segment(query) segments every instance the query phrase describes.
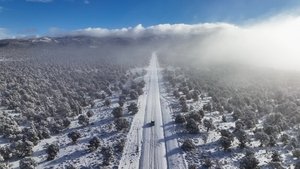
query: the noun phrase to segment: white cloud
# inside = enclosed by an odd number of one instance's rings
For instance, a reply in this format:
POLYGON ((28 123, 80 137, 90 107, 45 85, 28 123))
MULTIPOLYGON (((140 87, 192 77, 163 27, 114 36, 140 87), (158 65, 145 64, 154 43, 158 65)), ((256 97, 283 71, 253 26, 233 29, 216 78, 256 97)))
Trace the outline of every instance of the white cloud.
POLYGON ((64 31, 61 29, 57 27, 51 27, 48 29, 48 33, 51 35, 54 35, 63 34, 64 31))
POLYGON ((205 23, 203 24, 197 24, 193 25, 183 24, 161 24, 153 26, 145 27, 147 28, 144 27, 140 24, 135 27, 131 27, 118 29, 94 28, 88 27, 90 28, 81 29, 71 32, 71 34, 76 35, 86 35, 99 37, 108 36, 114 36, 137 37, 147 35, 194 35, 205 34, 219 30, 224 29, 232 29, 236 27, 236 26, 230 24, 224 23, 205 23))
MULTIPOLYGON (((251 25, 238 27, 235 29, 230 29, 224 30, 205 39, 198 49, 203 57, 208 60, 212 59, 223 62, 229 61, 233 61, 247 63, 251 63, 256 65, 287 69, 300 69, 300 49, 298 44, 300 44, 300 17, 296 16, 281 16, 272 18, 269 20, 251 25)), ((198 50, 194 50, 194 54, 196 54, 198 50)))
POLYGON ((48 3, 54 1, 52 0, 25 0, 28 2, 35 2, 48 3))
MULTIPOLYGON (((165 37, 162 41, 158 38, 153 43, 149 42, 149 46, 145 46, 145 48, 156 48, 157 51, 166 54, 171 54, 180 57, 192 57, 195 62, 209 63, 210 62, 239 62, 251 64, 286 69, 296 69, 300 70, 300 16, 290 15, 281 15, 262 21, 258 21, 254 23, 245 25, 237 25, 226 23, 206 23, 190 25, 188 24, 163 24, 145 27, 140 24, 134 27, 130 27, 117 29, 93 28, 88 28, 67 32, 58 28, 54 27, 49 30, 50 35, 83 35, 99 37, 113 36, 137 38, 146 36, 150 37, 165 37)), ((0 28, 0 39, 13 37, 9 31, 4 28, 0 28)))
POLYGON ((90 1, 88 0, 84 0, 84 4, 90 4, 90 1))
POLYGON ((8 30, 4 28, 1 28, 0 26, 0 39, 10 38, 11 36, 9 34, 8 30))
POLYGON ((286 69, 300 69, 300 17, 291 15, 281 15, 266 20, 246 25, 235 25, 227 23, 207 23, 191 25, 185 24, 164 24, 146 27, 139 25, 135 27, 131 27, 119 29, 89 28, 73 31, 71 35, 85 35, 101 37, 106 36, 120 36, 137 38, 143 36, 162 36, 166 35, 172 39, 165 41, 159 45, 162 51, 172 50, 170 52, 179 57, 186 56, 190 56, 202 62, 240 62, 286 69))

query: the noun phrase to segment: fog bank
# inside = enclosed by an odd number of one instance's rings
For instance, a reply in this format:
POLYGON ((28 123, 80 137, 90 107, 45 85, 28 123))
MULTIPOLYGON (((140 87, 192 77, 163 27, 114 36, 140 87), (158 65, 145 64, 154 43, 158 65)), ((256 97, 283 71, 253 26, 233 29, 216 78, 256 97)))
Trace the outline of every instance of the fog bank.
POLYGON ((297 45, 300 44, 300 17, 291 15, 281 15, 247 25, 235 25, 228 23, 205 23, 192 25, 184 24, 164 24, 146 27, 140 26, 118 29, 89 28, 72 31, 69 35, 85 35, 99 37, 104 37, 108 36, 136 38, 147 37, 157 38, 168 37, 161 41, 155 41, 151 47, 156 46, 157 50, 165 54, 169 53, 177 57, 186 57, 193 58, 194 61, 213 63, 213 62, 224 63, 222 62, 244 63, 283 69, 296 69, 300 70, 300 47, 297 45))

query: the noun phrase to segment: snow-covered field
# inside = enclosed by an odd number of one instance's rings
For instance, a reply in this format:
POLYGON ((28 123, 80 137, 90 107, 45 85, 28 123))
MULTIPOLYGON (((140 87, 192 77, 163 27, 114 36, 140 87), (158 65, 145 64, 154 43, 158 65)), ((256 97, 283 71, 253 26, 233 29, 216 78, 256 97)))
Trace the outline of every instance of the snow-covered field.
MULTIPOLYGON (((117 92, 107 98, 112 101, 110 107, 104 106, 104 100, 95 100, 95 107, 85 107, 83 111, 84 114, 89 111, 93 111, 94 115, 89 119, 90 125, 84 127, 78 123, 78 117, 71 118, 71 124, 68 129, 57 135, 55 135, 48 139, 41 140, 37 145, 33 147, 33 152, 32 157, 38 164, 37 168, 40 169, 52 168, 57 169, 71 166, 79 168, 99 168, 104 167, 102 164, 103 159, 100 148, 93 152, 88 151, 89 141, 95 136, 100 138, 100 147, 110 147, 114 150, 115 146, 122 140, 127 140, 122 154, 121 152, 113 151, 113 157, 111 163, 107 168, 142 168, 146 169, 155 168, 161 169, 172 168, 187 168, 187 167, 178 144, 172 117, 171 116, 168 103, 164 99, 160 97, 160 90, 165 90, 162 81, 161 70, 158 65, 157 57, 154 52, 146 73, 143 78, 146 83, 143 93, 136 102, 139 108, 138 114, 132 116, 126 109, 123 116, 130 122, 131 126, 128 134, 126 131, 120 132, 115 129, 114 124, 114 119, 111 113, 114 108, 118 106, 119 93, 117 92), (59 146, 59 151, 54 160, 47 161, 46 147, 56 142, 59 146), (77 131, 82 135, 75 144, 71 140, 68 136, 69 132, 77 131), (155 121, 155 125, 151 126, 150 121, 155 121)), ((19 160, 9 161, 11 169, 17 169, 19 165, 19 160)), ((123 107, 127 107, 132 101, 127 101, 123 107)), ((3 138, 0 146, 7 144, 3 138)), ((135 69, 131 72, 142 71, 139 69, 135 69)), ((140 76, 135 80, 141 80, 140 76)))
MULTIPOLYGON (((95 136, 99 137, 101 140, 101 147, 107 146, 114 147, 117 142, 123 139, 126 139, 126 133, 119 132, 115 130, 113 122, 113 118, 111 114, 112 109, 117 106, 117 99, 116 95, 111 97, 112 103, 111 107, 103 107, 101 102, 96 102, 96 108, 89 108, 84 111, 92 110, 96 114, 90 118, 90 125, 86 127, 79 125, 76 116, 71 123, 70 128, 64 131, 60 135, 53 136, 49 139, 42 140, 38 145, 33 148, 34 152, 32 156, 38 163, 38 169, 53 168, 64 168, 67 166, 71 165, 79 167, 96 168, 101 166, 102 156, 99 151, 88 152, 88 144, 89 140, 95 136), (58 143, 60 150, 57 156, 54 160, 50 161, 46 161, 47 155, 45 149, 48 145, 53 143, 58 143), (79 131, 81 134, 81 138, 79 138, 76 144, 73 144, 67 134, 73 131, 79 131)), ((110 167, 118 168, 119 161, 121 158, 121 154, 115 153, 112 161, 110 167)), ((19 161, 15 161, 10 164, 12 164, 11 168, 18 168, 19 161)), ((132 116, 129 116, 128 112, 125 111, 124 116, 130 121, 132 120, 132 116)))
POLYGON ((173 112, 171 110, 170 104, 165 96, 166 94, 166 86, 163 85, 163 81, 161 73, 162 69, 160 69, 159 77, 160 93, 161 108, 163 119, 164 127, 164 131, 165 139, 164 137, 166 148, 167 153, 168 167, 171 168, 177 168, 184 169, 188 168, 187 165, 186 160, 185 162, 183 152, 181 149, 178 140, 179 136, 177 132, 176 131, 176 127, 173 116, 173 112))
POLYGON ((149 75, 149 71, 147 68, 147 73, 144 77, 144 81, 146 82, 144 90, 144 94, 140 96, 138 102, 139 110, 138 112, 133 119, 132 122, 130 130, 127 136, 127 141, 124 148, 121 160, 119 166, 120 169, 125 169, 138 168, 139 166, 139 160, 141 153, 142 138, 143 136, 142 132, 142 128, 144 124, 145 111, 147 98, 149 87, 149 82, 150 78, 149 75))
MULTIPOLYGON (((48 139, 41 140, 33 149, 32 157, 38 164, 37 169, 62 169, 71 166, 79 168, 92 168, 147 169, 188 169, 192 164, 200 168, 210 159, 212 168, 218 168, 231 169, 240 168, 240 161, 245 155, 247 150, 253 150, 261 168, 270 168, 269 163, 271 162, 273 153, 278 152, 281 157, 283 168, 294 168, 294 165, 298 159, 294 158, 292 152, 288 146, 278 139, 275 146, 260 146, 260 142, 256 139, 254 134, 256 129, 262 128, 265 117, 259 117, 258 122, 254 127, 245 131, 249 137, 246 148, 241 148, 239 141, 235 136, 228 150, 224 150, 220 143, 221 133, 220 131, 225 129, 233 134, 236 128, 236 122, 233 118, 233 113, 214 111, 216 110, 208 111, 202 109, 206 105, 212 103, 212 98, 207 96, 204 90, 199 96, 199 100, 187 99, 186 103, 189 111, 183 112, 179 99, 174 97, 173 93, 174 89, 162 76, 163 69, 159 67, 156 54, 153 52, 149 66, 145 69, 147 72, 145 76, 135 77, 137 81, 144 80, 146 84, 143 90, 143 94, 136 100, 127 100, 124 105, 123 117, 129 122, 130 128, 126 130, 118 131, 115 126, 112 112, 114 108, 119 107, 119 102, 120 91, 114 93, 110 96, 106 98, 112 101, 110 106, 104 106, 105 100, 94 100, 95 105, 93 107, 89 106, 84 108, 82 113, 85 114, 90 110, 95 114, 89 118, 89 125, 83 126, 78 123, 78 116, 72 118, 70 126, 59 134, 55 135, 48 139), (190 118, 189 115, 200 110, 203 110, 203 115, 198 123, 199 133, 195 134, 188 133, 186 127, 187 121, 183 124, 175 123, 175 117, 180 114, 190 118), (112 153, 112 157, 108 165, 103 165, 104 158, 100 148, 92 152, 88 151, 89 141, 95 136, 100 138, 100 147, 105 147, 110 149, 112 153), (59 146, 59 151, 54 160, 48 161, 47 158, 46 147, 56 142, 59 146), (182 145, 188 138, 195 144, 195 148, 191 151, 183 151, 182 145), (137 103, 139 110, 134 116, 125 108, 132 102, 137 103), (74 131, 80 132, 81 136, 76 143, 73 143, 67 134, 74 131), (210 121, 213 126, 208 129, 205 125, 205 120, 210 121), (120 151, 118 147, 123 140, 125 143, 124 149, 120 151), (154 125, 150 122, 154 121, 154 125)), ((279 136, 285 133, 295 138, 299 130, 293 129, 280 132, 279 136)), ((19 160, 9 160, 10 169, 19 169, 19 160)), ((4 146, 8 144, 8 140, 0 139, 0 146, 4 146)), ((140 72, 144 69, 131 69, 131 73, 140 72)), ((6 111, 4 107, 0 107, 0 110, 6 111)), ((128 83, 125 87, 130 87, 128 83)), ((13 116, 14 112, 9 114, 13 116)))
MULTIPOLYGON (((51 138, 42 140, 35 146, 33 148, 33 153, 31 157, 38 163, 37 169, 48 169, 46 168, 61 169, 72 165, 73 167, 82 168, 118 168, 122 155, 117 149, 117 145, 121 143, 122 140, 126 141, 128 131, 117 131, 114 124, 114 118, 111 112, 114 108, 119 106, 118 102, 120 94, 119 92, 114 92, 111 96, 107 97, 111 102, 110 106, 104 106, 104 100, 94 100, 96 106, 92 107, 88 107, 84 108, 82 113, 85 114, 89 111, 91 111, 95 114, 89 118, 89 126, 83 126, 78 123, 78 116, 71 118, 71 123, 68 129, 63 130, 60 134, 51 136, 51 138), (108 147, 112 149, 113 154, 109 166, 102 166, 103 157, 101 153, 101 147, 108 147), (46 148, 52 143, 57 143, 59 146, 59 151, 54 160, 48 161, 47 158, 46 148), (88 151, 89 141, 95 136, 100 139, 100 148, 92 152, 88 151), (72 131, 80 132, 81 136, 76 143, 72 143, 72 142, 68 135, 72 131)), ((126 108, 131 102, 138 102, 135 100, 127 100, 124 105, 123 117, 127 119, 130 125, 134 116, 126 108)), ((11 160, 9 163, 9 168, 14 169, 19 169, 19 160, 11 160)), ((9 142, 4 139, 0 139, 0 147, 7 145, 9 142)), ((134 72, 140 71, 143 69, 134 70, 134 72)), ((143 100, 143 96, 141 96, 139 100, 143 100)))
MULTIPOLYGON (((169 136, 170 138, 179 140, 179 148, 186 139, 191 139, 196 146, 195 150, 189 151, 182 151, 180 148, 169 155, 169 163, 177 159, 179 155, 184 157, 184 160, 189 166, 194 165, 198 168, 204 168, 205 160, 210 159, 213 168, 232 169, 236 169, 240 168, 240 162, 248 150, 252 150, 259 163, 258 166, 266 169, 271 168, 270 164, 272 161, 272 156, 274 152, 279 152, 283 168, 294 168, 294 164, 299 160, 293 156, 292 151, 287 144, 285 144, 279 139, 282 134, 287 134, 292 138, 296 135, 295 131, 300 131, 295 128, 281 132, 277 140, 275 146, 260 146, 260 141, 258 141, 254 134, 256 129, 261 129, 265 117, 260 117, 257 124, 251 129, 245 130, 248 136, 249 140, 247 143, 246 148, 242 149, 239 145, 240 144, 237 138, 234 138, 229 150, 224 150, 220 143, 221 134, 220 131, 224 129, 234 133, 235 127, 235 120, 233 120, 233 113, 221 113, 217 111, 204 111, 204 116, 201 123, 198 125, 200 132, 197 134, 192 134, 188 133, 184 124, 175 124, 173 121, 178 114, 185 114, 186 117, 192 112, 196 112, 203 109, 203 105, 207 104, 212 102, 210 97, 205 97, 201 98, 197 101, 193 101, 192 99, 186 101, 189 108, 189 112, 183 113, 178 98, 175 98, 172 92, 174 89, 170 84, 165 81, 162 81, 162 88, 161 92, 162 104, 165 112, 170 112, 168 113, 164 113, 164 117, 169 113, 173 119, 169 122, 169 130, 174 134, 169 136), (203 123, 204 119, 211 120, 214 126, 208 132, 203 123), (172 159, 172 155, 176 157, 172 159), (226 121, 223 120, 225 116, 226 121)), ((168 141, 168 136, 164 138, 168 141)), ((165 135, 169 135, 167 133, 165 130, 165 135)))

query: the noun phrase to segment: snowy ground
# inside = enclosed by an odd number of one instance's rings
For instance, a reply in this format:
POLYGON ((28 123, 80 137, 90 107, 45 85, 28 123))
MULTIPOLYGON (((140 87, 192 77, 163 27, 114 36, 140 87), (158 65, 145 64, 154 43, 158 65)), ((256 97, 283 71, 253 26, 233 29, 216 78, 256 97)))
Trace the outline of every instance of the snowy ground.
MULTIPOLYGON (((39 164, 38 168, 42 169, 47 168, 63 168, 71 164, 78 167, 96 168, 101 166, 102 156, 100 153, 100 150, 90 153, 87 151, 87 147, 89 140, 95 136, 99 137, 101 140, 101 147, 107 146, 112 147, 116 144, 118 140, 125 139, 126 137, 126 133, 119 132, 115 130, 113 122, 113 118, 111 112, 114 107, 118 106, 117 101, 117 97, 113 95, 112 99, 112 103, 111 107, 103 107, 101 102, 98 102, 99 107, 92 109, 95 114, 90 120, 91 125, 85 127, 81 127, 78 123, 76 117, 72 122, 70 128, 57 136, 52 137, 49 139, 44 140, 39 143, 39 145, 34 147, 34 152, 33 156, 39 164), (45 145, 55 142, 59 143, 60 151, 58 155, 54 160, 50 161, 46 161, 47 156, 45 152, 45 145), (81 132, 81 137, 76 144, 72 144, 70 138, 67 137, 67 134, 75 130, 81 132)), ((115 152, 111 167, 117 168, 121 155, 116 153, 115 152)), ((130 122, 132 118, 126 111, 124 115, 130 122)))
POLYGON ((139 97, 138 104, 139 110, 138 112, 133 119, 130 130, 127 136, 127 141, 124 148, 121 160, 119 166, 120 169, 131 169, 138 168, 139 166, 139 160, 141 153, 141 145, 142 137, 142 128, 144 124, 144 120, 145 114, 146 103, 149 87, 149 79, 150 81, 149 71, 147 71, 147 73, 144 77, 144 81, 146 82, 144 90, 144 94, 139 97))
MULTIPOLYGON (((97 135, 101 140, 100 147, 111 147, 113 150, 115 146, 121 139, 127 140, 122 154, 114 151, 111 163, 107 168, 117 168, 132 169, 137 168, 148 169, 187 168, 178 143, 175 131, 175 127, 167 101, 161 97, 161 90, 165 91, 164 87, 162 84, 161 71, 158 67, 157 57, 154 52, 146 73, 143 78, 146 83, 144 90, 144 94, 140 96, 137 102, 139 108, 139 112, 133 116, 128 113, 125 108, 124 117, 131 123, 130 132, 120 132, 116 130, 113 123, 114 119, 111 113, 114 107, 118 106, 119 93, 117 92, 108 98, 111 100, 111 106, 107 107, 103 106, 103 100, 95 100, 95 105, 93 108, 89 107, 84 108, 83 114, 92 109, 95 115, 90 118, 90 125, 84 127, 78 124, 78 117, 74 117, 71 121, 70 127, 59 134, 55 135, 48 139, 41 140, 33 149, 33 153, 32 157, 38 164, 37 169, 44 169, 51 168, 56 169, 65 168, 70 165, 80 168, 103 168, 102 164, 103 158, 100 152, 100 148, 93 152, 88 152, 87 150, 90 139, 97 135), (57 143, 61 149, 53 161, 46 161, 47 155, 45 151, 49 144, 57 143), (76 144, 72 143, 67 134, 73 131, 78 131, 82 134, 76 144), (155 125, 151 127, 150 122, 155 120, 155 125)), ((10 165, 12 169, 19 169, 19 160, 10 161, 10 165)), ((1 147, 8 143, 1 138, 1 147)), ((127 101, 123 107, 127 107, 131 101, 127 101)), ((141 69, 135 70, 131 71, 141 71, 141 69)), ((135 80, 142 80, 140 77, 135 80)))
MULTIPOLYGON (((194 164, 200 168, 202 168, 204 160, 209 157, 212 160, 213 164, 212 168, 233 169, 238 169, 240 160, 245 156, 246 149, 240 149, 238 140, 235 138, 229 151, 224 151, 219 142, 221 136, 219 130, 226 129, 232 132, 235 127, 235 123, 232 118, 232 113, 227 113, 223 114, 217 111, 213 112, 205 112, 204 119, 212 119, 215 128, 207 132, 206 128, 203 126, 203 122, 199 126, 200 130, 200 134, 190 134, 186 132, 184 125, 170 123, 170 130, 173 134, 173 139, 177 139, 180 146, 185 139, 192 139, 196 146, 196 149, 190 152, 183 152, 179 149, 174 152, 175 156, 182 154, 186 163, 189 165, 194 164), (222 115, 226 115, 227 123, 222 120, 222 115)), ((246 146, 255 152, 255 156, 259 161, 260 168, 265 169, 271 168, 268 164, 271 160, 272 153, 275 151, 279 153, 281 157, 283 168, 288 168, 293 169, 297 159, 292 157, 292 151, 290 150, 278 139, 277 144, 273 147, 260 147, 260 142, 255 139, 253 132, 255 128, 250 130, 245 130, 249 135, 250 142, 246 146)), ((178 100, 172 94, 173 88, 167 83, 162 83, 163 89, 170 89, 169 91, 165 90, 161 90, 162 108, 167 106, 171 109, 166 108, 173 119, 181 112, 181 107, 178 100)), ((187 100, 188 107, 192 106, 195 111, 202 109, 203 105, 209 103, 211 98, 205 97, 197 101, 187 100)), ((286 133, 292 137, 296 135, 295 130, 289 130, 281 133, 281 134, 286 133)), ((256 125, 257 128, 262 128, 263 117, 262 117, 256 125)), ((173 160, 169 159, 169 163, 173 160)))
MULTIPOLYGON (((107 168, 118 168, 119 164, 122 154, 115 151, 115 147, 122 139, 126 140, 127 133, 126 131, 122 132, 116 130, 114 124, 114 119, 111 113, 114 107, 118 107, 119 92, 116 92, 111 96, 107 98, 111 100, 111 104, 109 107, 103 106, 103 101, 99 100, 95 100, 95 105, 93 108, 89 107, 84 108, 83 112, 84 114, 91 109, 95 113, 89 120, 91 125, 84 127, 79 124, 76 116, 71 120, 71 124, 69 128, 65 130, 61 133, 57 135, 51 136, 51 138, 42 140, 37 145, 33 147, 33 153, 32 157, 38 164, 37 169, 45 169, 49 168, 58 169, 62 169, 71 164, 76 167, 81 168, 103 168, 102 164, 103 158, 100 152, 102 147, 111 147, 113 150, 113 157, 111 163, 107 168), (45 151, 47 146, 53 143, 58 143, 60 150, 58 154, 53 161, 47 161, 47 155, 45 151), (89 141, 95 136, 101 139, 100 148, 93 152, 88 152, 88 147, 89 141), (73 131, 79 131, 81 134, 81 138, 79 138, 76 144, 71 143, 70 138, 66 135, 73 131)), ((132 114, 129 113, 126 108, 131 102, 136 102, 135 100, 131 100, 125 102, 123 112, 125 118, 131 123, 133 118, 132 114)), ((14 160, 9 162, 10 168, 13 169, 19 169, 19 160, 14 160)), ((0 139, 0 146, 5 146, 8 142, 5 139, 0 139)))
MULTIPOLYGON (((90 125, 86 127, 82 127, 78 122, 77 117, 73 118, 70 128, 64 131, 60 134, 41 141, 34 149, 33 157, 38 163, 38 169, 45 169, 50 168, 57 169, 64 168, 71 164, 79 168, 104 168, 101 164, 103 158, 99 149, 91 153, 87 151, 87 146, 89 141, 92 137, 97 136, 101 139, 101 147, 114 147, 122 139, 127 140, 122 154, 114 151, 113 159, 107 168, 134 169, 187 169, 188 165, 195 164, 201 167, 204 159, 208 157, 212 159, 213 163, 213 167, 218 167, 226 169, 232 169, 239 168, 239 161, 245 154, 245 150, 238 148, 238 139, 234 139, 229 151, 224 151, 219 143, 220 134, 218 130, 227 129, 232 132, 235 126, 235 124, 230 113, 223 114, 219 112, 205 112, 204 119, 212 119, 215 128, 207 132, 202 122, 199 126, 200 134, 188 134, 183 125, 175 124, 174 119, 177 114, 181 113, 181 109, 178 100, 172 94, 173 89, 162 78, 160 69, 157 60, 157 56, 153 53, 147 73, 143 78, 146 83, 144 90, 144 94, 140 96, 137 102, 139 109, 138 113, 133 116, 127 112, 126 107, 131 102, 126 102, 124 106, 124 116, 131 124, 129 132, 120 132, 115 129, 111 112, 113 108, 118 106, 118 101, 119 93, 115 93, 108 98, 113 102, 110 107, 103 107, 103 101, 97 100, 94 108, 86 107, 84 113, 91 110, 96 114, 90 118, 90 125), (60 147, 60 151, 55 159, 51 161, 46 161, 47 155, 45 151, 47 144, 58 143, 60 147), (190 152, 183 152, 180 147, 183 141, 188 138, 192 139, 196 145, 196 149, 190 152), (76 130, 83 134, 76 144, 72 144, 67 134, 76 130), (226 115, 227 123, 222 120, 222 115, 226 115), (150 121, 155 121, 155 126, 150 125, 150 121)), ((250 143, 247 145, 255 151, 255 156, 259 161, 259 166, 266 168, 271 159, 272 152, 276 151, 280 152, 284 168, 293 168, 293 164, 298 160, 292 157, 292 153, 284 147, 283 143, 278 141, 276 147, 259 147, 259 142, 254 139, 252 130, 247 130, 250 136, 250 143)), ((198 101, 187 100, 188 107, 192 106, 195 111, 199 110, 211 100, 208 96, 198 101)), ((17 169, 20 161, 10 161, 11 169, 17 169)), ((0 138, 0 146, 7 144, 6 140, 0 138)), ((298 135, 293 130, 289 130, 289 135, 292 136, 298 135)), ((262 119, 260 119, 256 127, 261 127, 262 119)))
POLYGON ((164 97, 166 94, 166 88, 163 84, 163 81, 162 76, 159 72, 159 78, 160 92, 161 96, 160 97, 161 105, 161 109, 163 117, 164 129, 165 141, 167 154, 168 166, 170 169, 175 168, 185 169, 188 168, 187 165, 186 161, 184 159, 183 152, 180 147, 178 140, 178 135, 176 131, 176 127, 170 105, 171 105, 168 101, 168 99, 164 97))

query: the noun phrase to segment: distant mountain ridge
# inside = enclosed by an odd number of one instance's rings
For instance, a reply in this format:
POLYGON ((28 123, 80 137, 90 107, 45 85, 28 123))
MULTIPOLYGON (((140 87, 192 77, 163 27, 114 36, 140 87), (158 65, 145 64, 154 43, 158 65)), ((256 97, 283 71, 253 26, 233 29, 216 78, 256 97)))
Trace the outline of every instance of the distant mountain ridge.
POLYGON ((72 46, 76 45, 85 46, 94 46, 106 44, 122 45, 137 44, 145 43, 150 42, 156 39, 157 39, 157 37, 149 36, 145 36, 137 38, 124 37, 110 36, 103 37, 83 36, 70 36, 54 37, 44 36, 46 37, 30 38, 8 39, 6 39, 0 40, 0 48, 3 47, 23 47, 38 46, 43 45, 54 46, 59 45, 59 46, 63 45, 63 46, 67 45, 67 46, 71 45, 72 46))

